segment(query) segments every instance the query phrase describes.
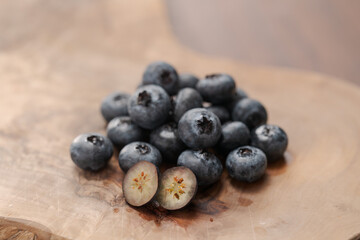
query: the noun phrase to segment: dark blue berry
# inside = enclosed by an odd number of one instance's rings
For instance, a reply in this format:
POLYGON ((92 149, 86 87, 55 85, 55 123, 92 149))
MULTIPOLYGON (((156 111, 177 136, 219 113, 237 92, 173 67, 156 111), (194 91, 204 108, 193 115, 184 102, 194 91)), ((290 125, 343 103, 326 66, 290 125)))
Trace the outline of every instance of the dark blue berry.
POLYGON ((178 122, 185 112, 186 112, 191 109, 196 108, 201 108, 202 106, 202 98, 200 94, 194 89, 190 88, 185 88, 181 90, 180 90, 177 95, 175 100, 174 101, 174 107, 173 111, 175 121, 178 122))
POLYGON ((259 149, 254 147, 248 146, 244 146, 236 149, 229 153, 226 160, 226 167, 230 176, 231 177, 239 181, 253 182, 261 178, 264 174, 267 166, 267 162, 266 155, 259 149))
POLYGON ((237 102, 243 99, 248 97, 247 93, 241 89, 239 88, 237 88, 231 99, 229 103, 226 104, 226 106, 231 113, 233 109, 237 102))
POLYGON ((143 75, 142 84, 145 85, 153 84, 158 85, 165 89, 168 94, 171 95, 175 94, 178 88, 178 75, 175 69, 169 64, 164 62, 158 61, 159 62, 154 62, 148 65, 143 75))
POLYGON ((220 119, 221 123, 224 123, 230 120, 230 114, 228 110, 225 107, 221 106, 214 105, 212 106, 206 107, 206 109, 214 113, 220 119))
POLYGON ((136 90, 135 94, 131 96, 129 100, 128 107, 129 114, 133 122, 134 122, 141 127, 147 129, 153 129, 163 124, 167 120, 170 108, 170 99, 167 93, 160 87, 156 85, 147 85, 141 87, 136 90))
POLYGON ((196 87, 205 101, 210 102, 214 104, 219 104, 224 103, 230 101, 235 91, 235 83, 232 77, 226 74, 211 74, 213 75, 208 75, 203 79, 198 82, 196 87))
POLYGON ((162 157, 161 154, 157 148, 152 145, 148 143, 142 142, 134 142, 127 145, 120 151, 119 156, 119 164, 121 169, 125 172, 127 172, 132 166, 141 161, 147 161, 152 163, 157 166, 161 166, 160 165, 162 161, 162 157))
POLYGON ((267 119, 267 114, 266 110, 262 104, 258 101, 253 99, 245 98, 237 102, 232 112, 232 117, 233 121, 240 121, 245 123, 248 127, 251 130, 256 127, 266 123, 267 119))
POLYGON ((70 151, 71 157, 74 163, 80 168, 86 170, 97 171, 105 167, 108 162, 113 154, 113 146, 110 140, 106 137, 96 133, 85 133, 87 134, 82 134, 76 137, 73 141, 70 147, 70 151))
POLYGON ((111 120, 108 125, 107 128, 107 135, 114 145, 120 148, 121 148, 127 144, 128 144, 135 141, 141 141, 145 140, 146 136, 145 130, 141 128, 134 123, 129 116, 124 116, 122 117, 117 117, 111 120))
POLYGON ((288 144, 288 140, 287 135, 284 130, 277 126, 273 125, 266 124, 261 126, 260 126, 253 131, 251 137, 251 145, 260 149, 265 153, 269 162, 276 161, 282 157, 286 149, 288 144))
POLYGON ((195 89, 197 84, 199 80, 197 77, 191 74, 184 73, 179 75, 178 89, 180 90, 184 88, 193 88, 195 89))
POLYGON ((171 122, 164 125, 152 131, 150 135, 150 143, 156 147, 161 153, 165 162, 172 163, 176 163, 178 157, 181 153, 181 152, 185 150, 186 147, 179 137, 177 128, 176 123, 171 122))
POLYGON ((186 150, 180 155, 177 162, 178 166, 183 166, 187 167, 193 171, 197 178, 198 183, 199 187, 205 187, 210 185, 214 183, 220 179, 223 169, 223 167, 220 160, 213 154, 204 150, 192 151, 194 150, 186 150))
POLYGON ((250 138, 250 132, 246 125, 245 124, 241 122, 236 121, 234 122, 229 122, 222 125, 222 135, 218 144, 218 146, 222 152, 227 153, 241 146, 248 145, 250 138))
POLYGON ((196 149, 201 149, 211 147, 215 145, 218 141, 221 135, 221 124, 219 119, 216 115, 209 111, 203 108, 196 108, 188 111, 184 114, 180 120, 178 125, 178 129, 179 135, 181 139, 189 148, 196 149))
POLYGON ((101 112, 105 120, 108 122, 112 119, 119 116, 127 116, 128 114, 127 103, 128 105, 128 100, 130 96, 129 94, 118 92, 116 92, 109 95, 102 101, 101 108, 101 112))

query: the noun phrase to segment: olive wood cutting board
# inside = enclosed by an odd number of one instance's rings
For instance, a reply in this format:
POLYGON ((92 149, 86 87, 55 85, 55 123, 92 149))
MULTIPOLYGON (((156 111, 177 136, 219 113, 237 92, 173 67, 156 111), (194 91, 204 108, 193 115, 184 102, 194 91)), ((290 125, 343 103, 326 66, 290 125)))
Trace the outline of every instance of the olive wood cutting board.
POLYGON ((360 231, 360 105, 360 88, 343 81, 312 72, 247 65, 234 61, 200 54, 185 47, 175 39, 169 24, 164 4, 161 0, 137 1, 94 0, 74 1, 53 1, 35 0, 21 1, 5 0, 0 2, 0 113, 0 239, 293 239, 358 239, 360 231), (247 91, 250 96, 263 102, 269 112, 269 122, 283 127, 289 136, 289 146, 283 160, 269 166, 265 177, 252 185, 231 180, 225 170, 220 181, 207 191, 199 192, 193 203, 183 210, 171 212, 161 211, 147 207, 133 208, 125 203, 122 190, 123 173, 118 166, 116 152, 107 168, 98 173, 85 172, 74 166, 69 155, 69 146, 75 136, 84 132, 97 132, 105 134, 105 123, 99 112, 100 101, 108 94, 117 90, 132 93, 139 83, 145 66, 153 60, 165 60, 174 65, 179 72, 191 72, 199 76, 216 72, 226 72, 234 77, 238 86, 247 91))

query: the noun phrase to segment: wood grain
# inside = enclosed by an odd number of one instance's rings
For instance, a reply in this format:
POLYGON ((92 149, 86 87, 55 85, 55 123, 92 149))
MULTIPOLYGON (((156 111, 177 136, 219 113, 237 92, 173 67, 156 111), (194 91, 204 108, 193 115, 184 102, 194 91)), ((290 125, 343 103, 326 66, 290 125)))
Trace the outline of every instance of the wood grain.
POLYGON ((13 239, 30 240, 39 240, 37 239, 46 240, 66 240, 65 238, 57 236, 51 233, 51 231, 44 226, 33 222, 20 219, 4 218, 0 217, 0 239, 10 239, 15 240, 13 239))
POLYGON ((360 123, 359 107, 360 91, 358 87, 318 74, 291 70, 249 66, 224 59, 217 59, 196 53, 180 45, 171 33, 166 17, 163 2, 156 0, 143 2, 106 0, 61 1, 29 0, 25 2, 6 0, 0 3, 0 29, 2 33, 0 40, 0 113, 0 215, 7 220, 0 222, 0 228, 18 226, 11 221, 30 221, 49 234, 70 239, 349 239, 360 232, 360 184, 358 178, 360 167, 359 155, 360 123), (136 87, 147 63, 159 59, 170 61, 181 72, 193 72, 200 76, 213 72, 227 72, 235 77, 238 85, 247 90, 251 96, 265 103, 270 116, 269 122, 281 125, 288 133, 290 141, 288 150, 283 161, 269 167, 266 177, 252 185, 233 181, 224 173, 220 181, 211 190, 200 192, 192 205, 182 211, 166 212, 151 208, 131 208, 124 201, 121 187, 123 174, 118 166, 115 154, 107 168, 98 173, 84 172, 75 167, 69 157, 69 144, 78 133, 93 131, 105 133, 104 123, 99 112, 99 103, 108 93, 117 90, 132 92, 136 87))
POLYGON ((284 66, 321 72, 339 77, 360 84, 360 72, 359 68, 360 56, 360 16, 358 12, 360 8, 360 1, 354 0, 343 1, 333 0, 303 0, 299 1, 279 0, 268 1, 236 0, 221 1, 211 0, 203 0, 193 1, 189 0, 177 1, 167 0, 169 15, 175 33, 182 43, 198 51, 216 56, 224 56, 238 59, 247 63, 278 66, 284 66))

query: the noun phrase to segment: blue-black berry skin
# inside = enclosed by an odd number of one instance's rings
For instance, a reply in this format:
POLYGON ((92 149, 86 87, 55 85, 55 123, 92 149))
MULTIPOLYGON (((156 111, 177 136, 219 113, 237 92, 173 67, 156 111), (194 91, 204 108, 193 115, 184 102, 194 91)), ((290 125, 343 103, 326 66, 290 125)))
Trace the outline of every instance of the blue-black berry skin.
POLYGON ((205 101, 210 102, 214 104, 221 104, 230 101, 235 91, 235 82, 232 77, 226 74, 211 74, 213 75, 208 75, 203 79, 198 82, 196 87, 199 92, 205 101))
POLYGON ((267 165, 267 159, 265 154, 259 149, 254 147, 248 146, 244 146, 236 149, 229 153, 226 160, 226 167, 228 172, 231 177, 239 181, 253 182, 261 178, 265 173, 267 165))
POLYGON ((177 164, 179 166, 184 166, 192 170, 197 178, 199 188, 200 187, 205 187, 210 185, 214 183, 220 179, 223 169, 223 167, 220 160, 213 154, 204 150, 200 150, 196 151, 192 150, 187 150, 182 152, 178 159, 177 164))
POLYGON ((165 62, 158 61, 152 63, 148 65, 143 75, 142 84, 145 85, 153 84, 161 86, 169 95, 177 94, 176 93, 178 89, 178 84, 179 78, 177 72, 174 67, 169 64, 165 62))
POLYGON ((82 134, 76 137, 71 144, 70 148, 70 152, 71 158, 76 165, 80 168, 86 170, 97 171, 105 167, 108 162, 113 154, 113 146, 110 140, 106 137, 96 133, 85 133, 87 134, 82 134))
POLYGON ((197 84, 199 80, 197 77, 191 74, 185 73, 179 75, 178 89, 180 90, 184 88, 193 88, 195 89, 197 84))
POLYGON ((260 126, 253 131, 251 135, 251 145, 260 149, 265 153, 269 162, 273 162, 281 158, 286 150, 288 143, 288 139, 287 135, 283 129, 275 125, 266 124, 260 126))
POLYGON ((237 121, 233 122, 229 122, 222 125, 222 135, 218 144, 218 146, 222 152, 227 153, 233 150, 238 147, 248 145, 250 140, 250 132, 246 125, 244 123, 237 121))
POLYGON ((232 117, 233 121, 240 121, 245 123, 248 127, 251 130, 257 127, 266 123, 267 121, 267 112, 263 105, 258 101, 253 99, 247 98, 245 98, 237 102, 232 112, 232 117))
POLYGON ((226 105, 227 108, 231 113, 233 109, 237 102, 245 98, 248 98, 248 94, 243 90, 239 88, 237 88, 233 95, 231 99, 226 105))
POLYGON ((203 101, 201 95, 195 89, 189 88, 185 88, 181 90, 180 90, 177 95, 174 101, 174 119, 177 123, 186 111, 195 108, 200 108, 202 107, 202 103, 203 101))
POLYGON ((236 90, 233 96, 233 100, 240 100, 244 98, 247 98, 248 96, 248 95, 245 91, 240 88, 236 88, 236 90))
POLYGON ((120 116, 126 116, 128 115, 128 111, 127 106, 130 95, 125 93, 120 92, 116 92, 111 94, 104 98, 101 105, 101 111, 102 115, 107 122, 108 122, 114 118, 120 116))
POLYGON ((141 127, 147 129, 154 129, 160 126, 165 123, 168 118, 170 107, 171 109, 170 99, 168 95, 163 88, 156 85, 144 85, 146 86, 139 87, 136 91, 130 98, 128 104, 128 108, 129 114, 133 122, 134 122, 141 127))
POLYGON ((179 122, 178 126, 178 130, 180 138, 189 148, 194 149, 202 149, 212 147, 216 145, 221 135, 221 124, 219 118, 213 113, 209 111, 204 108, 196 108, 188 111, 183 115, 179 122))
POLYGON ((167 123, 152 131, 150 135, 150 143, 153 145, 161 152, 164 162, 172 163, 176 164, 178 156, 183 152, 186 148, 185 144, 180 140, 176 123, 172 122, 167 123))
POLYGON ((215 105, 212 106, 206 107, 206 109, 214 113, 220 119, 221 123, 224 123, 229 121, 230 119, 230 114, 226 107, 215 105))
POLYGON ((146 139, 146 134, 145 130, 141 128, 133 122, 129 116, 125 116, 121 117, 117 117, 111 120, 108 125, 107 128, 107 135, 108 137, 114 145, 120 148, 132 142, 137 141, 142 141, 146 139))
POLYGON ((162 161, 162 157, 161 154, 157 148, 150 144, 145 142, 134 142, 127 145, 120 151, 119 156, 119 164, 121 169, 125 172, 127 172, 132 166, 141 161, 147 161, 159 167, 162 161))

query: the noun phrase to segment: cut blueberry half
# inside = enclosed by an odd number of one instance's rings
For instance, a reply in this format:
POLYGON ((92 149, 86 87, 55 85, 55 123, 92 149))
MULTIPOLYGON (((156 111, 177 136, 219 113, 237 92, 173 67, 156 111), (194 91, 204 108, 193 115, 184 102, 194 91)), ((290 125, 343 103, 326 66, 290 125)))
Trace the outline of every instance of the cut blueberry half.
POLYGON ((139 162, 129 169, 125 176, 123 183, 123 192, 125 199, 130 205, 138 207, 144 205, 149 202, 153 199, 157 191, 158 187, 158 174, 157 167, 153 164, 149 162, 145 161, 139 162))
POLYGON ((157 200, 162 207, 169 210, 176 210, 184 207, 192 200, 196 193, 197 189, 197 182, 196 178, 194 174, 190 169, 186 167, 181 166, 168 169, 164 172, 160 182, 159 190, 157 196, 157 200))

